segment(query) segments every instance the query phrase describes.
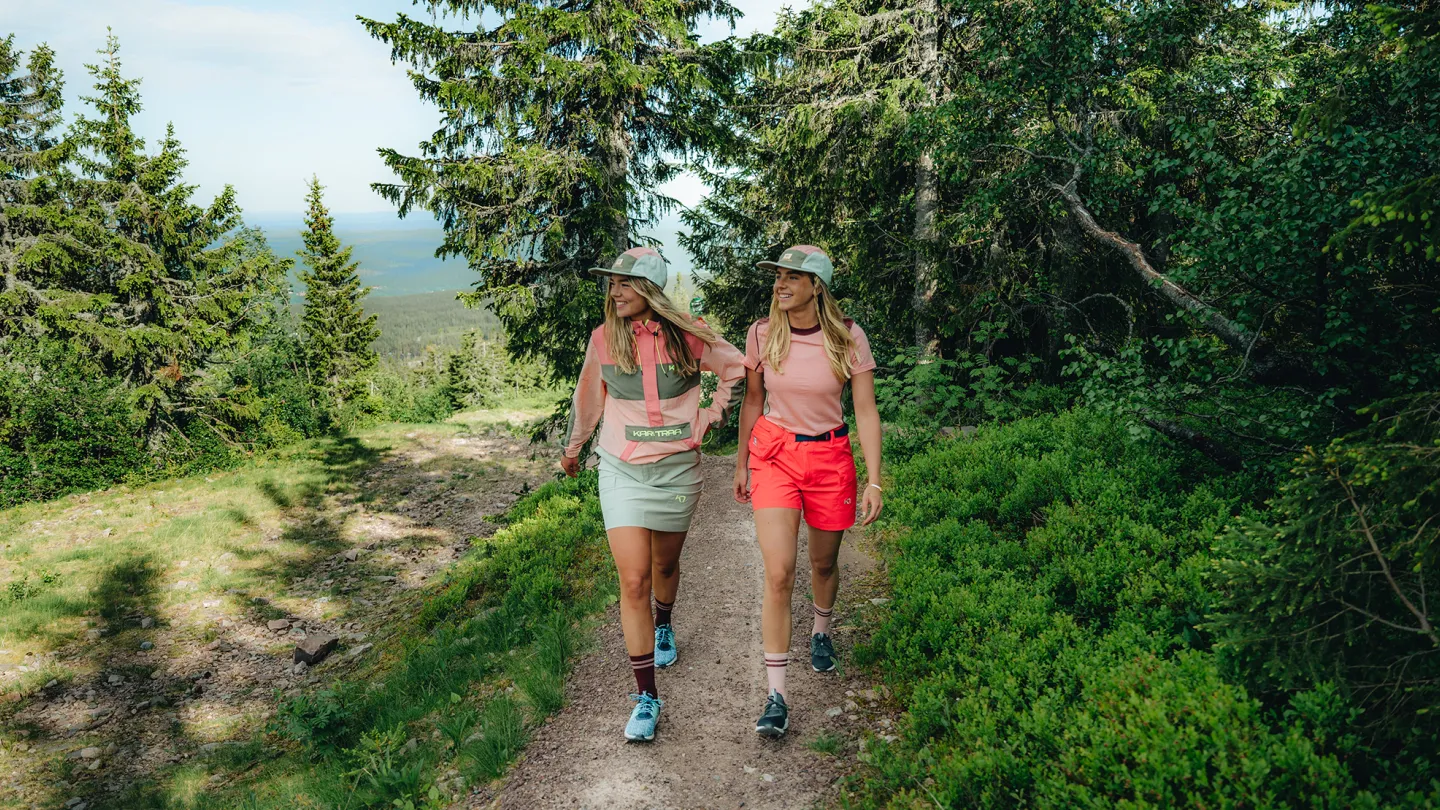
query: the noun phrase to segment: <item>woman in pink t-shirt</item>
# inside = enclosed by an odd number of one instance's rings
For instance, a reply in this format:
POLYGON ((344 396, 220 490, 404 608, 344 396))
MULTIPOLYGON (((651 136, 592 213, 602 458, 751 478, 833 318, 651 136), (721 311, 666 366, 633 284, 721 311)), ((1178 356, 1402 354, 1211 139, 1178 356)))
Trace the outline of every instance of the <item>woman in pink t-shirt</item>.
POLYGON ((861 498, 862 525, 876 520, 881 510, 881 428, 875 402, 873 371, 876 366, 864 331, 842 313, 829 290, 834 268, 824 252, 810 245, 787 248, 778 261, 759 264, 776 272, 770 315, 749 327, 746 344, 747 385, 741 412, 734 490, 737 501, 752 503, 765 569, 762 628, 769 691, 765 708, 755 728, 758 734, 781 737, 788 729, 785 676, 791 642, 791 607, 800 520, 807 522, 812 584, 814 625, 810 646, 812 669, 828 673, 836 666, 828 627, 838 587, 837 561, 842 534, 856 522, 857 476, 841 398, 847 382, 851 387, 858 432, 869 480, 861 498))

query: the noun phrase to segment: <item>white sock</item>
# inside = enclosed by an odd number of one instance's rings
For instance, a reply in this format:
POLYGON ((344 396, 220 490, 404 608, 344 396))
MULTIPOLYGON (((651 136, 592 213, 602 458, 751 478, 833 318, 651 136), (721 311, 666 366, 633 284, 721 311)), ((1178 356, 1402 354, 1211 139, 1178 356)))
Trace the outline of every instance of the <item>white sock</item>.
POLYGON ((833 607, 823 609, 813 604, 814 624, 812 634, 824 634, 828 635, 831 618, 833 611, 833 607))
POLYGON ((789 655, 788 653, 770 653, 766 652, 765 659, 769 689, 779 693, 782 697, 786 697, 785 678, 789 655))

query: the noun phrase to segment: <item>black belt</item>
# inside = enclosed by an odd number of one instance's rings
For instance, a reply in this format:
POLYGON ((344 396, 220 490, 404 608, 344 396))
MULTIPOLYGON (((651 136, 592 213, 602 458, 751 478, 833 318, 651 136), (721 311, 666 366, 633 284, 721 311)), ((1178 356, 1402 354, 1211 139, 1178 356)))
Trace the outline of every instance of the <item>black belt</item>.
POLYGON ((815 435, 810 435, 794 434, 795 441, 800 442, 812 442, 827 441, 833 438, 838 438, 848 436, 848 425, 843 425, 835 429, 826 433, 815 435))

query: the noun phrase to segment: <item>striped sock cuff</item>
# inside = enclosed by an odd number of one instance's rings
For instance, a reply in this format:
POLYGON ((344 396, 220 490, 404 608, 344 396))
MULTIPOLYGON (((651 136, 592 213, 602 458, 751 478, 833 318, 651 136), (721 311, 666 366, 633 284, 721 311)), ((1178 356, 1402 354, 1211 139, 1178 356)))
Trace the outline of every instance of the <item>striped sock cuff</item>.
POLYGON ((818 605, 812 605, 813 609, 814 615, 824 618, 829 618, 833 612, 833 607, 825 609, 819 608, 818 605))
POLYGON ((674 602, 666 603, 656 598, 654 602, 655 607, 664 610, 672 610, 674 606, 674 602))
POLYGON ((654 665, 654 653, 641 656, 629 656, 633 671, 655 666, 654 665))
POLYGON ((766 667, 785 667, 788 665, 789 655, 788 653, 777 654, 767 653, 764 655, 766 667))

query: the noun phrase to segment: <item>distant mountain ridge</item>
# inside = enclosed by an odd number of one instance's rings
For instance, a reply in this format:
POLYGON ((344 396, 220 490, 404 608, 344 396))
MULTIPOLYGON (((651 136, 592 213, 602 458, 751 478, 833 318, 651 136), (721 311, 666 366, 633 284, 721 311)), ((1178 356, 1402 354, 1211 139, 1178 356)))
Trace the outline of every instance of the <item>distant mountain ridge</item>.
MULTIPOLYGON (((443 230, 437 222, 422 215, 401 219, 392 212, 334 213, 336 233, 343 243, 354 247, 353 258, 360 263, 361 282, 372 287, 371 297, 401 296, 470 289, 476 280, 475 274, 462 259, 439 260, 433 253, 443 240, 443 230)), ((246 223, 264 231, 273 250, 282 257, 295 257, 302 245, 303 213, 266 212, 247 216, 246 223)), ((662 252, 676 275, 689 275, 693 269, 692 258, 678 243, 680 220, 673 217, 659 223, 649 234, 661 240, 662 252)), ((294 300, 300 300, 303 290, 298 283, 299 261, 291 280, 295 287, 294 300)))

